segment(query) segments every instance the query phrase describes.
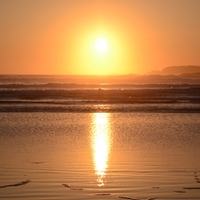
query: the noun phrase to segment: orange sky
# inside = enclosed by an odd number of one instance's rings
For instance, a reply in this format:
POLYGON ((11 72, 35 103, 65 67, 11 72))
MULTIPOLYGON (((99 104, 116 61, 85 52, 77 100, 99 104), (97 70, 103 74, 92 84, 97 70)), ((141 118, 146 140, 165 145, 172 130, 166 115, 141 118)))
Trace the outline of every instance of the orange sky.
POLYGON ((165 67, 173 65, 200 65, 200 11, 200 0, 170 0, 166 1, 154 0, 105 0, 103 1, 97 0, 6 0, 0 0, 0 73, 7 74, 131 74, 141 74, 155 69, 159 70, 165 67), (99 37, 104 37, 108 43, 108 50, 103 54, 99 54, 94 47, 95 42, 99 37))

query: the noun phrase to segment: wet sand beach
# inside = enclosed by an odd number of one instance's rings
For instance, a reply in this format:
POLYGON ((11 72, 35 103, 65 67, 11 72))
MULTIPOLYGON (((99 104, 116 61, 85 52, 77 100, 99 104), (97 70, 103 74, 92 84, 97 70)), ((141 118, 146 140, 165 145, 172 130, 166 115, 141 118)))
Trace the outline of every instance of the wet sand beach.
POLYGON ((142 200, 165 199, 171 200, 180 199, 200 199, 200 160, 199 162, 200 153, 199 149, 200 139, 199 133, 200 127, 200 114, 174 113, 0 113, 0 134, 1 148, 0 155, 1 159, 0 164, 0 199, 98 199, 130 199, 134 200, 138 199, 142 200))

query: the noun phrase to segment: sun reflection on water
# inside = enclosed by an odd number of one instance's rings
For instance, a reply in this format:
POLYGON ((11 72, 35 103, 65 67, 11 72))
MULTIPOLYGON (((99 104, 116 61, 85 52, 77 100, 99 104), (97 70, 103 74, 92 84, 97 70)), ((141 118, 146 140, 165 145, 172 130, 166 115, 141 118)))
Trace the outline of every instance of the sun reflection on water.
POLYGON ((105 180, 106 171, 108 167, 108 160, 110 151, 111 141, 110 137, 111 135, 109 123, 109 114, 107 113, 94 113, 93 116, 93 123, 91 139, 92 143, 93 157, 94 167, 97 178, 98 186, 102 186, 105 184, 105 180))

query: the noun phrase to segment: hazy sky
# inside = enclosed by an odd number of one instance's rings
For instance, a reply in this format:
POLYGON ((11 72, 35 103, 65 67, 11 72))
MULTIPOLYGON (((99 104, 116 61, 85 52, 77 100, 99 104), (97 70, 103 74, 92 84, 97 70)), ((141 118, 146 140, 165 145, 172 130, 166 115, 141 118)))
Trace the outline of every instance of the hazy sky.
POLYGON ((144 73, 155 69, 159 70, 165 67, 175 65, 200 65, 200 0, 106 0, 102 1, 98 0, 0 0, 0 73, 11 74, 119 74, 144 73), (94 47, 95 41, 99 38, 103 38, 107 41, 108 45, 106 52, 100 54, 94 47))

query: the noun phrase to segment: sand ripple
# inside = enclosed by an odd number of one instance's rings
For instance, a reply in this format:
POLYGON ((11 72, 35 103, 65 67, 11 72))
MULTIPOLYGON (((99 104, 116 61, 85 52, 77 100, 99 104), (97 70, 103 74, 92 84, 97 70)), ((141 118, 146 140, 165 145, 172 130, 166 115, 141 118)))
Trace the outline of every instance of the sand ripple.
POLYGON ((133 198, 125 196, 118 196, 118 198, 126 199, 135 200, 141 200, 139 199, 133 198))
POLYGON ((63 186, 69 188, 71 190, 85 190, 82 188, 75 188, 70 186, 72 185, 68 184, 62 184, 63 186))
POLYGON ((6 185, 0 186, 0 188, 4 188, 17 186, 21 186, 26 184, 32 181, 28 180, 25 180, 27 181, 18 182, 20 183, 6 185))

